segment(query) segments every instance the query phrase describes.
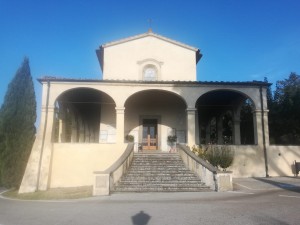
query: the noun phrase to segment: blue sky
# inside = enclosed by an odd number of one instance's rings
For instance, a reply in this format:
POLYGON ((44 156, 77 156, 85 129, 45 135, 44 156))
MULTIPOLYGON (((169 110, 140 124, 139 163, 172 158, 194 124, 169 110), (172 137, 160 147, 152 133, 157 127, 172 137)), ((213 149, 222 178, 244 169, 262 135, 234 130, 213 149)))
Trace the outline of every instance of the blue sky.
POLYGON ((1 105, 8 85, 25 56, 29 57, 32 76, 35 81, 35 85, 39 112, 41 89, 36 79, 45 75, 62 77, 85 78, 97 79, 101 77, 101 71, 96 56, 95 51, 101 44, 126 37, 146 32, 149 28, 148 19, 152 19, 153 32, 201 49, 203 56, 197 67, 198 80, 205 81, 242 81, 263 80, 266 76, 271 83, 287 78, 290 72, 300 72, 300 0, 212 0, 208 1, 196 0, 155 0, 151 1, 135 0, 69 0, 33 1, 0 0, 0 103, 1 105))

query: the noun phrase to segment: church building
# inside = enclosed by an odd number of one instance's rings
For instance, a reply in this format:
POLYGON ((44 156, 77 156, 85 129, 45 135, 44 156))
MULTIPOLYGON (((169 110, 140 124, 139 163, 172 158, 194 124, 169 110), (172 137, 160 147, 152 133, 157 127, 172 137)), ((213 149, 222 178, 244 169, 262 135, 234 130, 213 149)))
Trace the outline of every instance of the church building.
POLYGON ((96 52, 103 75, 103 79, 74 79, 45 76, 37 80, 42 84, 42 101, 40 126, 37 135, 19 192, 21 193, 60 187, 73 187, 93 185, 93 171, 104 171, 116 162, 125 150, 129 142, 134 142, 134 151, 170 152, 171 147, 168 138, 176 136, 176 142, 185 144, 190 147, 201 144, 231 145, 236 151, 237 162, 232 167, 234 176, 265 176, 263 149, 269 146, 268 115, 266 93, 269 83, 257 81, 241 82, 218 82, 198 81, 196 74, 196 65, 201 62, 202 54, 199 49, 157 34, 150 30, 145 33, 101 45, 96 52), (261 166, 252 168, 258 158, 261 166))

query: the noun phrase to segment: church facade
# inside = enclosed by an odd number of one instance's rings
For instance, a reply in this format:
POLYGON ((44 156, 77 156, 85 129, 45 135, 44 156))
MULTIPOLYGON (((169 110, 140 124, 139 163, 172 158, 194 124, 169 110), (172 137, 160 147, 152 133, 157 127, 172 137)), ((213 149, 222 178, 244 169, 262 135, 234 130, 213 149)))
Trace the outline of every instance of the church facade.
POLYGON ((93 185, 93 171, 103 171, 117 161, 124 151, 128 142, 133 141, 135 145, 135 151, 141 150, 169 152, 171 147, 168 138, 176 136, 177 143, 184 143, 190 147, 196 144, 226 144, 232 146, 236 151, 236 159, 232 169, 235 176, 264 176, 265 172, 264 159, 264 150, 269 146, 266 90, 270 84, 258 81, 244 82, 209 82, 197 81, 196 74, 196 66, 201 59, 202 55, 199 49, 173 40, 150 31, 145 33, 105 44, 100 46, 96 51, 104 79, 95 80, 89 79, 68 79, 52 77, 45 77, 38 79, 43 88, 42 99, 41 120, 38 132, 19 192, 21 193, 58 187, 71 187, 93 185), (260 162, 259 166, 252 168, 258 158, 260 162))

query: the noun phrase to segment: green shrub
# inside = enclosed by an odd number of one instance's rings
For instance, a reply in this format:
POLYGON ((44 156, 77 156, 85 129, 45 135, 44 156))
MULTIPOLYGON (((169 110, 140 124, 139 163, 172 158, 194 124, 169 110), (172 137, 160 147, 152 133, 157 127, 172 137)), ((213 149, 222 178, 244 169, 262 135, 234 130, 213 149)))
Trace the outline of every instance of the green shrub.
POLYGON ((206 158, 209 163, 216 167, 218 167, 220 163, 221 159, 221 153, 218 148, 217 146, 211 145, 210 145, 207 150, 206 154, 206 158))
POLYGON ((206 160, 206 154, 207 148, 204 148, 200 145, 193 145, 192 148, 192 152, 199 157, 205 160, 206 160))
POLYGON ((227 146, 221 146, 220 153, 221 151, 219 166, 225 171, 227 170, 225 169, 232 165, 234 157, 234 152, 227 146))
POLYGON ((129 142, 134 142, 134 136, 129 134, 127 135, 126 135, 125 139, 129 142))
POLYGON ((199 145, 196 145, 192 146, 192 152, 196 155, 204 160, 208 161, 210 164, 218 168, 220 167, 224 170, 222 171, 226 171, 226 167, 227 168, 232 165, 234 157, 234 153, 232 149, 228 146, 223 146, 209 145, 205 147, 199 145))
POLYGON ((167 141, 170 143, 175 143, 177 140, 177 136, 175 135, 170 135, 167 137, 167 141))

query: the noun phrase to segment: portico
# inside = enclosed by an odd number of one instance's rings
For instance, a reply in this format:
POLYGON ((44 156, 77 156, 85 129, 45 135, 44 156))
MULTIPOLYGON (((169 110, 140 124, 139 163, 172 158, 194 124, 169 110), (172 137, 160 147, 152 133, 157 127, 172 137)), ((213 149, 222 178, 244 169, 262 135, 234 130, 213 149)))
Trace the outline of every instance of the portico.
POLYGON ((93 185, 93 171, 103 171, 117 161, 124 151, 127 143, 125 138, 128 134, 133 136, 136 147, 141 143, 143 149, 166 152, 170 151, 168 140, 168 135, 177 135, 177 143, 184 143, 189 146, 197 144, 224 144, 239 145, 243 144, 259 146, 268 145, 268 129, 266 91, 268 83, 255 81, 251 82, 205 82, 196 80, 196 65, 203 56, 198 49, 150 32, 102 45, 96 51, 104 78, 100 80, 60 78, 45 76, 39 79, 43 88, 41 118, 39 130, 19 192, 31 192, 37 190, 45 190, 50 187, 63 187, 93 185), (250 136, 254 138, 245 141, 250 136), (244 130, 250 131, 245 134, 244 130))

